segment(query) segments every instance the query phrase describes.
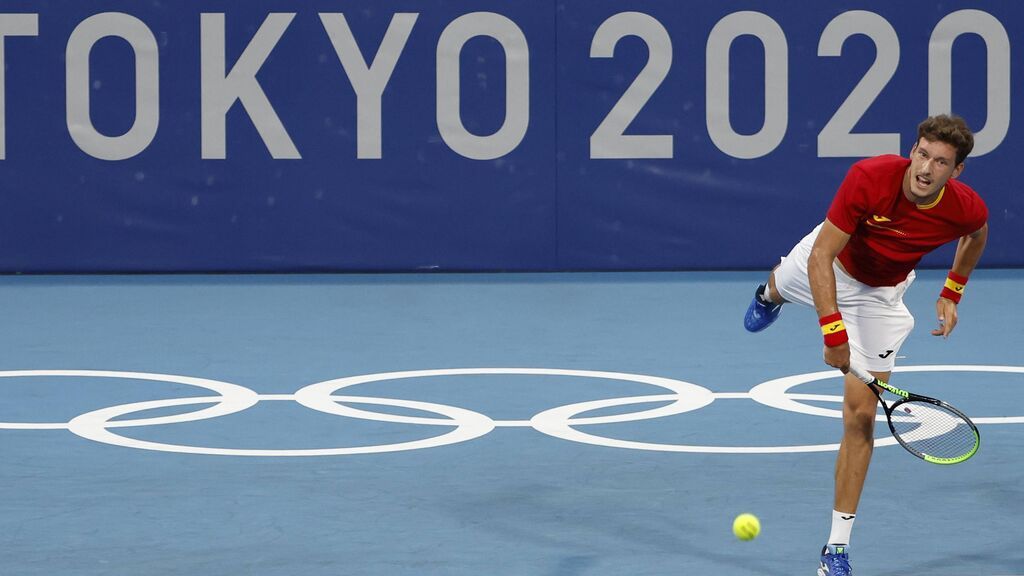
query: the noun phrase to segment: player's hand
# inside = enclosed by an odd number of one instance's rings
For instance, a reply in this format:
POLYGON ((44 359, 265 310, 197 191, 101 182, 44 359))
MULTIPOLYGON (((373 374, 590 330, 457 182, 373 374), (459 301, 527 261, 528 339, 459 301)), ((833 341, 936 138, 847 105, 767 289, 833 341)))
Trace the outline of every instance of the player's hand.
POLYGON ((957 311, 957 304, 946 298, 940 297, 936 303, 936 309, 938 321, 938 328, 931 331, 931 335, 947 338, 956 326, 958 320, 957 311))
POLYGON ((848 341, 833 347, 825 346, 823 354, 825 363, 846 373, 849 369, 850 361, 850 350, 848 341))

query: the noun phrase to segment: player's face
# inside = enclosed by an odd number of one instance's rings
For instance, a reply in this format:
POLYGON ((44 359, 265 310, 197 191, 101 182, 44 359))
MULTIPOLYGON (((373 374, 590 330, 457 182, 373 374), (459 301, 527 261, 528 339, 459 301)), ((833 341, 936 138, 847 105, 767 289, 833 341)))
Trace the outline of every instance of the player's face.
POLYGON ((905 188, 909 199, 917 203, 926 203, 932 201, 945 185, 949 178, 958 176, 962 169, 964 164, 956 165, 956 148, 948 143, 921 138, 911 151, 910 157, 911 163, 907 175, 908 184, 905 188))

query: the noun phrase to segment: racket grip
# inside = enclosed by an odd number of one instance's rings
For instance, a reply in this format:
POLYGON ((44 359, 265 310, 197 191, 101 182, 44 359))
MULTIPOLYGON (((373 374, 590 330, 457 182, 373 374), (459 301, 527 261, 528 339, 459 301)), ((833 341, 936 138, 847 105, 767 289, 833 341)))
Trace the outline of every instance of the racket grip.
POLYGON ((857 378, 861 380, 867 384, 872 384, 876 381, 875 377, 866 371, 855 365, 851 364, 850 367, 850 373, 854 374, 857 378))

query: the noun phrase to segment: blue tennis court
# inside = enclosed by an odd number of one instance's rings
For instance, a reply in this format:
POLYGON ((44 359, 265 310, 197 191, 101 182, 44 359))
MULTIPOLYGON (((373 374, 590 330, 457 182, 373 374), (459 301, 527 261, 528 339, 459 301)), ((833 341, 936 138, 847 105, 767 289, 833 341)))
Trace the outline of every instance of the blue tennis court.
MULTIPOLYGON (((0 573, 21 575, 196 574, 563 575, 679 574, 782 575, 813 573, 830 518, 840 378, 819 361, 820 338, 812 311, 790 306, 770 331, 752 336, 741 327, 742 313, 762 273, 667 273, 481 274, 300 276, 10 276, 0 278, 0 293, 7 309, 0 408, 5 496, 0 522, 0 573), (758 514, 764 532, 750 543, 732 537, 731 519, 741 511, 758 514)), ((1007 305, 1024 289, 1020 270, 979 270, 974 276, 958 329, 947 342, 928 335, 943 271, 922 271, 906 299, 918 325, 901 352, 894 384, 951 401, 976 419, 982 432, 981 451, 967 463, 950 467, 926 464, 893 445, 883 421, 852 544, 857 573, 1009 576, 1024 564, 1016 520, 1024 511, 1018 455, 1024 452, 1024 364, 1021 323, 1007 317, 1007 305)))
MULTIPOLYGON (((244 0, 4 0, 0 16, 0 473, 0 576, 812 576, 823 560, 832 576, 850 576, 841 549, 849 546, 856 576, 1023 576, 1024 330, 1016 305, 1024 289, 1024 198, 1014 170, 1023 156, 1024 1, 803 2, 641 0, 244 0), (947 401, 970 415, 980 430, 980 450, 963 464, 936 466, 906 453, 891 435, 881 410, 874 425, 875 452, 859 509, 855 495, 870 443, 871 395, 858 385, 850 395, 837 502, 834 473, 843 427, 843 376, 822 361, 844 366, 847 341, 876 368, 897 357, 894 386, 947 401), (765 333, 744 329, 745 310, 773 265, 818 224, 817 248, 792 256, 791 295, 804 289, 822 314, 791 304, 765 333), (960 322, 949 340, 931 337, 938 295, 960 322), (743 512, 758 516, 762 533, 748 542, 733 536, 733 520, 743 512), (918 324, 896 353, 910 323, 898 295, 913 268, 920 271, 905 301, 918 324), (853 289, 829 291, 828 260, 842 264, 853 289)), ((922 443, 964 429, 972 449, 978 436, 947 419, 935 427, 907 425, 922 443)), ((756 299, 746 326, 755 331, 774 321, 775 303, 756 299)), ((905 422, 937 413, 934 403, 898 415, 905 422)))

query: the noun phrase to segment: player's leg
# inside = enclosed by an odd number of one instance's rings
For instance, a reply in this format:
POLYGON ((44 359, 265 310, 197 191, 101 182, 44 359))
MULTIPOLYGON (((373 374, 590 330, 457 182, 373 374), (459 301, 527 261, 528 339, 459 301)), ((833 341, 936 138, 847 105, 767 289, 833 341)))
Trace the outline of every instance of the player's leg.
POLYGON ((770 306, 783 305, 786 301, 779 291, 776 284, 776 271, 780 266, 776 266, 770 273, 768 278, 764 284, 759 285, 755 295, 760 296, 760 301, 766 305, 770 306))
MULTIPOLYGON (((874 393, 851 373, 844 377, 843 435, 836 461, 832 526, 827 545, 822 551, 818 574, 822 576, 845 576, 850 573, 848 549, 852 529, 873 451, 875 426, 878 400, 874 393)), ((855 281, 840 270, 837 274, 837 295, 850 338, 851 362, 867 370, 878 378, 888 382, 900 347, 912 330, 915 321, 902 301, 902 295, 914 277, 896 287, 872 288, 855 281)))
MULTIPOLYGON (((837 295, 850 338, 851 362, 866 370, 879 379, 889 381, 899 349, 912 330, 915 321, 902 301, 903 293, 913 278, 897 287, 872 288, 859 283, 844 274, 837 274, 837 295)), ((835 510, 852 515, 856 512, 873 449, 873 438, 878 402, 877 397, 862 381, 852 374, 847 374, 844 379, 843 436, 836 464, 835 479, 835 510)))
POLYGON ((758 332, 770 326, 779 316, 783 303, 792 302, 813 306, 813 300, 807 278, 807 261, 814 241, 821 226, 819 226, 801 240, 769 275, 766 282, 758 286, 744 317, 744 327, 751 332, 758 332))
MULTIPOLYGON (((877 397, 862 381, 852 374, 847 374, 844 381, 843 424, 843 435, 836 462, 835 477, 834 510, 843 514, 852 515, 856 513, 873 450, 873 443, 877 406, 877 397)), ((891 372, 869 371, 877 378, 888 381, 891 372)), ((849 544, 849 537, 838 542, 829 542, 835 544, 849 544)))
MULTIPOLYGON (((827 544, 822 551, 818 572, 819 576, 846 576, 851 574, 848 549, 853 525, 873 451, 875 417, 877 408, 877 397, 863 382, 851 374, 844 377, 843 435, 835 467, 834 504, 831 530, 827 544)), ((888 382, 890 371, 870 371, 876 377, 888 382)))

